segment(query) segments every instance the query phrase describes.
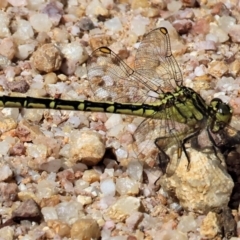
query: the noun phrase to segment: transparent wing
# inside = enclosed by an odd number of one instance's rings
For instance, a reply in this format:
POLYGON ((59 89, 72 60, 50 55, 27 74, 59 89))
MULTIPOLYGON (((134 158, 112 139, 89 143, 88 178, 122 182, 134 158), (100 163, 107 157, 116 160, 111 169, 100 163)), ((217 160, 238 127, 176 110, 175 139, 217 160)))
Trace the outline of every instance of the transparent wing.
POLYGON ((148 162, 155 162, 159 155, 160 166, 166 166, 170 163, 168 161, 170 160, 171 169, 168 174, 170 175, 174 173, 177 167, 177 164, 171 164, 171 156, 166 157, 163 153, 168 149, 173 146, 175 146, 181 151, 183 139, 190 133, 191 129, 185 124, 177 123, 172 120, 167 118, 167 116, 172 116, 172 108, 167 109, 161 113, 157 113, 153 114, 151 119, 146 119, 139 125, 134 134, 134 137, 138 147, 138 152, 141 152, 141 157, 146 158, 148 162), (161 114, 162 116, 158 115, 161 114))
POLYGON ((135 60, 135 70, 138 74, 142 76, 143 81, 145 81, 150 86, 153 91, 160 92, 170 92, 174 90, 178 86, 182 86, 182 75, 179 67, 175 59, 172 54, 171 49, 170 40, 168 32, 166 28, 158 28, 145 35, 138 49, 135 60))
POLYGON ((93 91, 95 100, 107 101, 130 102, 150 102, 156 99, 159 94, 168 91, 173 91, 176 86, 180 86, 182 83, 182 76, 178 65, 171 52, 169 35, 165 28, 158 28, 144 36, 136 55, 135 64, 135 71, 128 66, 112 51, 106 47, 102 47, 94 51, 88 61, 87 67, 88 73, 88 78, 93 91))

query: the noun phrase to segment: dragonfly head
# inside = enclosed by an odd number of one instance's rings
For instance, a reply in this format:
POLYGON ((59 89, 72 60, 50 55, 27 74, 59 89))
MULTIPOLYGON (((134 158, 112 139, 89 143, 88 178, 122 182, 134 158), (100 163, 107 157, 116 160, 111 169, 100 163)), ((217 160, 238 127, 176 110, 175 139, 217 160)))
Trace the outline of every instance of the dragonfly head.
POLYGON ((230 122, 232 115, 232 110, 229 105, 223 102, 222 101, 222 100, 218 98, 214 98, 211 102, 209 108, 209 114, 212 119, 211 126, 210 125, 212 133, 213 132, 216 133, 221 130, 230 122))

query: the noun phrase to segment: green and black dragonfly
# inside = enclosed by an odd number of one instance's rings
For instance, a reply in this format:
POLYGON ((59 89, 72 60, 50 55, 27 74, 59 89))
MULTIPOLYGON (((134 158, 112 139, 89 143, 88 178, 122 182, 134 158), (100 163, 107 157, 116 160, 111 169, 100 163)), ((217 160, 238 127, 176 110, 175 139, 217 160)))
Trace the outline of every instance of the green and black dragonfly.
POLYGON ((170 40, 169 34, 166 28, 160 27, 150 32, 144 36, 136 53, 134 70, 127 65, 112 50, 107 47, 100 47, 93 52, 87 63, 88 77, 89 82, 94 94, 94 101, 84 100, 81 101, 45 98, 23 97, 0 96, 0 107, 35 108, 42 108, 86 111, 97 112, 105 112, 138 116, 145 118, 138 127, 134 135, 140 152, 149 157, 155 157, 160 150, 161 159, 170 159, 165 155, 165 150, 172 145, 176 145, 178 150, 178 159, 184 151, 190 163, 185 146, 186 142, 197 136, 204 128, 209 133, 210 139, 214 142, 212 135, 220 133, 229 124, 232 114, 232 110, 228 105, 217 98, 212 99, 211 103, 208 106, 201 96, 192 89, 184 86, 181 72, 177 63, 171 51, 170 40), (158 150, 153 148, 154 142, 158 150))

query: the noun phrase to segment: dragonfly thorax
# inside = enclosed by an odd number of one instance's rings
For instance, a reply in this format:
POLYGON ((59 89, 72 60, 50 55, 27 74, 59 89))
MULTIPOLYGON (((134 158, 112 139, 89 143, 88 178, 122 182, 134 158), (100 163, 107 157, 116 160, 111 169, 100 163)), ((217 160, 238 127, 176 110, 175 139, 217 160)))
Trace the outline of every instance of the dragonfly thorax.
POLYGON ((230 122, 232 115, 232 110, 229 105, 223 102, 222 101, 222 100, 218 98, 213 98, 209 106, 209 115, 212 120, 210 124, 211 131, 215 133, 219 132, 221 130, 230 122))

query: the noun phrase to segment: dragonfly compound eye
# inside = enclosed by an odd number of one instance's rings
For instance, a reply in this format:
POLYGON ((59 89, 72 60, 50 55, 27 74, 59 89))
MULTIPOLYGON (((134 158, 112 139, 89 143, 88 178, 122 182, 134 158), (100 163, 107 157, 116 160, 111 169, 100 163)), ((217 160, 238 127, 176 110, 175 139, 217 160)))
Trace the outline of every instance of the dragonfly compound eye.
POLYGON ((221 101, 223 100, 216 98, 215 98, 211 101, 209 108, 210 108, 210 116, 212 119, 212 124, 211 128, 212 132, 217 132, 222 129, 230 122, 232 115, 232 110, 229 105, 221 101))

